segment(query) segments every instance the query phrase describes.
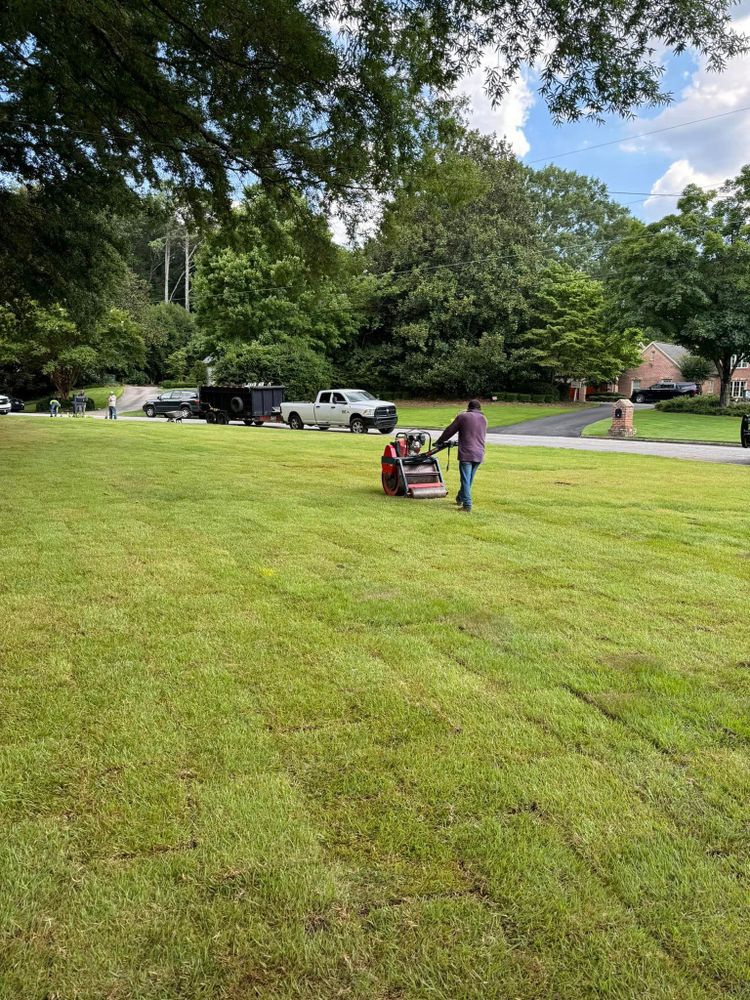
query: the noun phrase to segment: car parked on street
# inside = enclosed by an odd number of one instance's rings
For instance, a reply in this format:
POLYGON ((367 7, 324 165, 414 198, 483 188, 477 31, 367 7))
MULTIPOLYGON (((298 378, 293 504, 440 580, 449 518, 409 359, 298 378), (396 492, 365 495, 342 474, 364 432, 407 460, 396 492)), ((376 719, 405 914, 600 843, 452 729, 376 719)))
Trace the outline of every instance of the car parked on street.
POLYGON ((176 411, 180 411, 184 417, 201 416, 201 406, 198 389, 178 389, 166 391, 154 398, 148 400, 144 403, 142 408, 147 417, 151 418, 176 411))
POLYGON ((17 397, 12 396, 8 396, 11 404, 11 412, 25 412, 25 402, 21 399, 17 397))
POLYGON ((699 386, 693 382, 677 382, 670 380, 662 380, 649 386, 638 390, 632 394, 631 401, 635 403, 647 403, 670 399, 680 396, 686 396, 693 397, 699 394, 700 390, 699 386))
POLYGON ((8 396, 0 395, 0 415, 6 415, 10 413, 12 409, 11 401, 8 396))

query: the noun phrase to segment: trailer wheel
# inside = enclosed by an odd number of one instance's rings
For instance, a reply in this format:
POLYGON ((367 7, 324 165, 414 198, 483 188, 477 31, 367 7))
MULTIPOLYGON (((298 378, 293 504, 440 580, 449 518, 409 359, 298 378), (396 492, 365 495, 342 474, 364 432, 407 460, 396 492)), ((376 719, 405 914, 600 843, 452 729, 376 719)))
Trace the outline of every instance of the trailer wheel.
POLYGON ((205 419, 207 423, 212 424, 216 423, 216 414, 212 411, 208 411, 205 415, 205 419))
POLYGON ((244 409, 244 400, 240 397, 236 396, 231 398, 230 403, 230 407, 233 413, 238 414, 242 413, 244 409))
POLYGON ((303 430, 305 425, 297 413, 292 413, 289 417, 288 423, 289 427, 293 430, 303 430))
POLYGON ((216 424, 226 425, 228 422, 227 415, 223 412, 216 412, 216 424))
POLYGON ((265 422, 261 420, 254 420, 256 421, 252 421, 253 425, 257 427, 263 427, 265 422))
POLYGON ((367 433, 367 427, 362 417, 358 416, 351 417, 350 426, 350 431, 353 433, 362 434, 367 433))
POLYGON ((741 444, 743 448, 750 448, 750 418, 747 414, 742 417, 741 430, 741 444))

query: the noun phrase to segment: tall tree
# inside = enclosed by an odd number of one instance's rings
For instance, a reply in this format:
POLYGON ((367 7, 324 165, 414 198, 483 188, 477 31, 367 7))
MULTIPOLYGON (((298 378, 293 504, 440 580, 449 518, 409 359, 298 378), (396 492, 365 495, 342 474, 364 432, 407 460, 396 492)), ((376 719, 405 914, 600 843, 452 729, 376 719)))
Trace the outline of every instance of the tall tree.
POLYGON ((221 227, 209 236, 198 257, 194 288, 197 318, 214 347, 225 349, 230 345, 251 342, 270 344, 289 338, 304 342, 322 351, 352 334, 353 322, 351 303, 339 277, 345 252, 333 244, 325 217, 313 211, 300 197, 279 204, 256 187, 247 191, 244 202, 221 227))
POLYGON ((251 172, 266 184, 321 189, 332 195, 352 196, 354 184, 387 189, 415 148, 436 94, 444 93, 492 47, 498 54, 497 68, 487 75, 491 97, 500 98, 523 64, 541 63, 540 91, 556 119, 596 118, 665 100, 654 43, 679 52, 689 46, 703 54, 714 69, 743 47, 730 25, 732 0, 629 0, 615 4, 538 0, 525 4, 472 0, 373 3, 369 0, 93 0, 38 0, 5 4, 0 18, 0 174, 27 184, 81 175, 157 183, 169 174, 190 190, 208 186, 226 202, 233 187, 232 170, 251 172))
POLYGON ((606 187, 601 181, 554 165, 550 165, 538 170, 530 169, 528 182, 543 242, 555 259, 592 274, 599 275, 609 246, 625 234, 630 216, 628 209, 609 197, 606 187))
POLYGON ((531 326, 520 341, 526 346, 535 364, 552 378, 566 382, 581 380, 594 384, 612 382, 626 369, 638 363, 641 331, 637 329, 619 331, 610 327, 606 320, 605 297, 602 283, 564 263, 552 262, 547 266, 531 299, 531 326))
POLYGON ((375 276, 370 319, 359 334, 357 348, 376 354, 391 368, 393 383, 415 391, 434 381, 431 369, 436 368, 435 377, 445 383, 444 373, 460 343, 468 346, 509 344, 522 325, 526 312, 527 296, 541 251, 532 205, 527 193, 525 171, 503 143, 460 129, 445 135, 442 142, 429 150, 385 209, 379 232, 365 249, 364 260, 368 271, 375 276))
POLYGON ((609 281, 619 314, 647 326, 712 362, 720 376, 722 406, 729 403, 732 374, 739 361, 750 355, 750 167, 745 166, 738 177, 728 182, 717 192, 688 186, 679 202, 677 212, 648 227, 634 227, 632 235, 611 249, 609 281))

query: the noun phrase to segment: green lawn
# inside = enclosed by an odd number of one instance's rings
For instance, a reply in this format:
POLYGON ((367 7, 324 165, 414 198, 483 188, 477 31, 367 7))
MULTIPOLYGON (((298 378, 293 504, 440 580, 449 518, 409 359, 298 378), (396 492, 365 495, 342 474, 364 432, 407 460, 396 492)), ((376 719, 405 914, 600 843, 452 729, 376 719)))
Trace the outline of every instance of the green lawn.
MULTIPOLYGON (((740 418, 664 412, 656 410, 636 410, 634 414, 634 424, 639 436, 646 438, 732 443, 739 444, 740 426, 740 418)), ((587 426, 583 432, 584 436, 606 437, 611 423, 611 417, 587 426)))
POLYGON ((749 469, 609 454, 493 447, 476 480, 476 513, 459 515, 450 502, 386 499, 379 487, 380 438, 225 427, 16 420, 0 424, 2 752, 0 756, 0 997, 132 1000, 269 998, 642 1000, 747 997, 750 978, 750 664, 746 622, 750 569, 749 469))
MULTIPOLYGON (((399 426, 433 429, 442 429, 450 423, 458 412, 466 408, 466 403, 430 403, 418 404, 413 401, 397 402, 399 426)), ((553 405, 506 403, 489 403, 482 406, 490 427, 506 426, 524 421, 570 412, 571 405, 553 405)))

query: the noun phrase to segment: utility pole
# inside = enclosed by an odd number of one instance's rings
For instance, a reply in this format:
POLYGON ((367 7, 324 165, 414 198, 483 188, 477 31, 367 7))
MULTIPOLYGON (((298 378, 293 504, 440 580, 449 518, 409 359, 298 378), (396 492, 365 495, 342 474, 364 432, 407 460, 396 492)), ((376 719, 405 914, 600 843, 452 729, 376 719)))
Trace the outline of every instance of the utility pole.
POLYGON ((164 283, 164 300, 166 304, 170 301, 170 291, 169 293, 170 277, 171 247, 171 218, 167 221, 167 226, 165 242, 164 263, 165 276, 164 283))
POLYGON ((187 225, 185 227, 184 249, 185 255, 185 280, 184 278, 185 288, 184 303, 186 312, 190 312, 190 244, 189 229, 187 225))

